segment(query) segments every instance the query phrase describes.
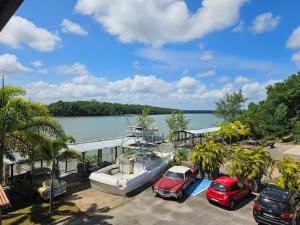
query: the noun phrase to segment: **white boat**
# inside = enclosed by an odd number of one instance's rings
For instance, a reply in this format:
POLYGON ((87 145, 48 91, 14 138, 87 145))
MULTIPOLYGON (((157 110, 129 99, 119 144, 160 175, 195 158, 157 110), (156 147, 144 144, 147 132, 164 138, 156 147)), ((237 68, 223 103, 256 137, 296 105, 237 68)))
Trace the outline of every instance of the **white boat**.
POLYGON ((145 156, 133 155, 123 155, 118 159, 117 163, 94 172, 89 176, 92 188, 108 193, 119 195, 125 195, 133 191, 138 188, 151 182, 158 178, 163 173, 167 166, 169 160, 173 158, 173 152, 159 153, 161 152, 150 152, 142 155, 145 156))

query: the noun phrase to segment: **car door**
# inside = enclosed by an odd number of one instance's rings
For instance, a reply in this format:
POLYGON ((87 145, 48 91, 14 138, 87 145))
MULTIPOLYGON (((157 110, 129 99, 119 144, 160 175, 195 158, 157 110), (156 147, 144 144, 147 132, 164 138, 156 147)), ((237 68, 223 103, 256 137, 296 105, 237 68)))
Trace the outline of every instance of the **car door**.
POLYGON ((189 170, 185 173, 185 182, 184 189, 185 189, 189 186, 192 181, 192 172, 193 171, 189 170))
POLYGON ((240 181, 238 181, 237 184, 239 186, 240 192, 240 198, 242 199, 247 197, 249 193, 249 189, 247 188, 245 184, 240 181))
POLYGON ((242 197, 241 187, 238 184, 238 182, 236 182, 232 184, 230 188, 231 192, 232 199, 235 201, 239 201, 242 197))

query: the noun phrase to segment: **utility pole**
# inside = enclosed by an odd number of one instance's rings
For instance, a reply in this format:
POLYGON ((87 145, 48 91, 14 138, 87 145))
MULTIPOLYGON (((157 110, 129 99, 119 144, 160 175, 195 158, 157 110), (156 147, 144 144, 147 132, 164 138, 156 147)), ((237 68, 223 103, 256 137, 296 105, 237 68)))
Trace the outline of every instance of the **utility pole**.
MULTIPOLYGON (((5 119, 3 115, 2 119, 4 119, 1 121, 2 125, 0 127, 1 128, 0 133, 0 164, 0 185, 2 185, 3 179, 3 170, 4 166, 3 163, 4 147, 4 138, 3 131, 4 127, 5 119)), ((5 94, 4 87, 4 74, 2 77, 2 91, 1 108, 5 107, 4 106, 4 102, 5 98, 4 96, 5 94)))

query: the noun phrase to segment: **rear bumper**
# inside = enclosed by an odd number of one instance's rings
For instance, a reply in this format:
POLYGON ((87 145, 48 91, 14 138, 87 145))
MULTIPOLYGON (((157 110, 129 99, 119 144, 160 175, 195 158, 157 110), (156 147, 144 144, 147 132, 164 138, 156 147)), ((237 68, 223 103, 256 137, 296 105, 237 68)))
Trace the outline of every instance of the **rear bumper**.
POLYGON ((272 225, 292 225, 292 221, 276 220, 274 220, 270 218, 264 217, 264 216, 253 213, 253 216, 256 222, 259 223, 267 224, 272 225))
POLYGON ((206 192, 206 197, 208 201, 214 202, 221 205, 226 206, 228 207, 230 204, 230 202, 228 198, 227 199, 215 197, 216 196, 210 195, 210 194, 206 192))

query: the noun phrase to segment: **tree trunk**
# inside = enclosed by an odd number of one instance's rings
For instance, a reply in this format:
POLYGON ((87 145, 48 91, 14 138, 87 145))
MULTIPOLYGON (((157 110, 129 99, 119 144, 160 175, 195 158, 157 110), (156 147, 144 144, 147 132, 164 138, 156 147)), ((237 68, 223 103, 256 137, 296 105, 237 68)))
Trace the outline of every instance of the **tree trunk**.
POLYGON ((52 162, 51 178, 50 190, 50 194, 49 207, 49 214, 53 213, 52 212, 53 204, 53 186, 54 174, 55 160, 55 158, 52 162))

